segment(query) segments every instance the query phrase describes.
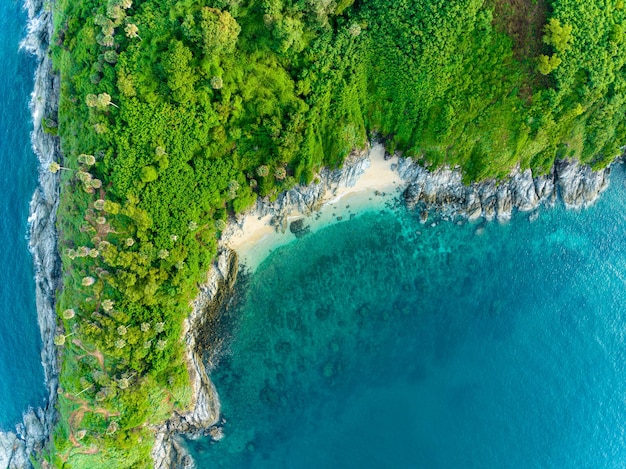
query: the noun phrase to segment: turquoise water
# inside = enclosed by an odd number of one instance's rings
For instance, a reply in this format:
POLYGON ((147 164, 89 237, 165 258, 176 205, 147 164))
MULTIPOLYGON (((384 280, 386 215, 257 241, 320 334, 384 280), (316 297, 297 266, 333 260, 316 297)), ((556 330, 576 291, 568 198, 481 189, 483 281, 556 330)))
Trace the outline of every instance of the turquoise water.
POLYGON ((240 302, 228 312, 233 336, 212 376, 222 399, 225 439, 215 444, 206 439, 188 443, 200 468, 505 468, 510 467, 609 468, 626 466, 626 179, 620 166, 613 171, 611 187, 594 207, 583 211, 543 210, 538 220, 531 223, 524 213, 505 225, 440 223, 435 227, 420 225, 415 215, 399 210, 364 214, 332 226, 274 251, 247 281, 240 302))
POLYGON ((40 354, 41 342, 37 321, 34 293, 35 288, 32 261, 26 237, 28 232, 27 223, 30 199, 36 186, 37 174, 37 161, 31 149, 30 136, 32 121, 28 105, 32 89, 35 59, 18 50, 20 41, 26 34, 26 14, 22 9, 22 3, 15 0, 0 2, 0 91, 0 207, 0 422, 0 429, 12 429, 21 419, 21 415, 28 405, 38 406, 42 404, 45 392, 43 371, 40 354))

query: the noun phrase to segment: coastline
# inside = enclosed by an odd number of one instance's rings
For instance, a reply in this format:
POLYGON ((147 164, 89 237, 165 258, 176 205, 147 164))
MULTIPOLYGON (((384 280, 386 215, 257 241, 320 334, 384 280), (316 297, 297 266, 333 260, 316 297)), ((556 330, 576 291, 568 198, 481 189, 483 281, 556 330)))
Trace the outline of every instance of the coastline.
POLYGON ((181 440, 182 435, 192 439, 210 435, 216 441, 222 437, 221 428, 215 427, 220 421, 220 402, 218 393, 212 382, 205 366, 203 339, 211 329, 222 304, 230 294, 237 277, 238 260, 236 252, 223 248, 207 274, 206 281, 199 289, 198 295, 191 304, 193 310, 183 323, 183 336, 186 346, 186 355, 185 359, 193 390, 191 410, 174 414, 161 425, 153 428, 157 437, 151 453, 155 469, 164 469, 193 468, 195 464, 181 440))
POLYGON ((342 169, 331 171, 325 168, 320 172, 319 183, 306 186, 299 186, 279 195, 276 201, 258 200, 254 208, 232 220, 222 235, 221 245, 238 253, 242 263, 251 273, 276 248, 295 240, 299 236, 354 216, 365 211, 377 210, 400 203, 419 213, 423 223, 434 223, 428 219, 433 215, 436 220, 462 219, 476 222, 496 220, 504 224, 510 220, 514 211, 529 212, 531 221, 537 218, 539 206, 552 206, 559 200, 567 209, 579 209, 590 206, 609 185, 610 167, 595 172, 587 165, 583 165, 574 160, 558 160, 548 174, 535 176, 530 169, 514 168, 503 182, 492 179, 464 185, 461 170, 444 167, 430 171, 409 158, 386 154, 382 143, 373 143, 369 151, 350 155, 342 169), (300 232, 286 229, 296 220, 302 220, 300 232))
POLYGON ((10 468, 32 468, 30 459, 46 445, 56 418, 55 403, 58 386, 59 362, 53 339, 56 327, 55 294, 60 285, 60 260, 57 253, 56 212, 59 200, 59 180, 47 170, 50 163, 60 159, 60 147, 58 138, 44 132, 41 120, 47 116, 56 116, 58 105, 59 79, 52 71, 52 64, 47 52, 53 29, 52 14, 40 0, 25 0, 24 7, 28 14, 28 33, 19 47, 36 56, 37 62, 30 105, 33 121, 31 136, 32 148, 40 163, 38 184, 30 204, 29 227, 29 247, 34 261, 37 314, 42 342, 41 357, 48 397, 44 407, 36 409, 29 408, 24 414, 22 423, 18 424, 15 432, 0 432, 0 466, 10 468))
MULTIPOLYGON (((513 209, 531 212, 541 205, 561 200, 572 209, 591 204, 608 185, 609 170, 593 173, 589 167, 572 162, 558 162, 552 172, 546 176, 534 177, 530 171, 512 170, 509 180, 498 183, 492 180, 467 186, 463 185, 460 171, 444 168, 431 172, 397 154, 386 160, 383 145, 377 144, 368 152, 355 152, 348 157, 342 170, 321 169, 318 184, 296 187, 279 195, 276 201, 259 200, 255 208, 230 223, 224 233, 221 252, 192 306, 193 310, 184 324, 188 368, 193 388, 193 406, 190 412, 175 415, 155 430, 156 441, 152 454, 155 468, 193 467, 193 463, 178 435, 194 436, 209 435, 218 440, 222 431, 216 425, 220 418, 219 396, 207 373, 203 359, 202 332, 211 322, 207 309, 215 309, 235 281, 238 260, 233 251, 239 252, 243 263, 252 270, 276 247, 296 239, 298 235, 289 229, 292 222, 304 218, 303 229, 313 231, 366 210, 382 208, 401 195, 407 204, 425 214, 432 210, 443 217, 507 221, 513 209)), ((0 467, 32 467, 28 459, 46 444, 56 417, 54 407, 58 384, 59 362, 53 339, 56 327, 55 292, 60 286, 60 260, 57 253, 56 210, 59 200, 58 176, 48 172, 49 162, 62 160, 58 138, 43 132, 42 117, 55 116, 58 104, 59 78, 53 74, 51 61, 47 53, 53 26, 52 15, 41 0, 25 0, 29 18, 28 35, 21 47, 37 56, 38 63, 31 103, 33 119, 32 145, 40 162, 39 183, 31 201, 30 230, 30 247, 35 265, 38 319, 43 342, 42 359, 49 396, 45 409, 29 409, 15 433, 0 434, 0 467)))
POLYGON ((221 439, 219 395, 206 372, 203 359, 202 336, 205 327, 210 326, 236 280, 238 264, 252 273, 271 251, 304 235, 363 212, 382 209, 402 203, 412 210, 419 211, 422 222, 430 224, 461 219, 476 222, 509 221, 514 210, 529 213, 530 222, 535 219, 541 206, 552 206, 559 201, 568 209, 580 209, 592 205, 609 185, 610 167, 595 172, 576 161, 557 161, 549 174, 535 176, 527 169, 514 168, 504 181, 490 180, 464 185, 460 170, 444 167, 431 172, 408 158, 397 155, 386 155, 381 144, 374 144, 370 150, 354 153, 347 158, 343 168, 335 170, 321 169, 317 183, 306 186, 297 186, 279 195, 275 201, 259 200, 254 208, 230 221, 222 235, 219 255, 207 275, 207 282, 200 287, 199 295, 193 303, 193 311, 185 322, 184 335, 187 345, 187 362, 194 389, 194 405, 190 412, 175 415, 156 430, 157 438, 152 454, 156 469, 195 467, 195 463, 186 450, 180 434, 192 439, 205 435, 217 440, 221 439), (294 231, 292 222, 304 221, 294 231), (429 212, 434 214, 434 221, 429 220, 429 212))
POLYGON ((258 266, 275 248, 288 243, 307 233, 316 231, 333 223, 348 219, 364 211, 381 209, 400 195, 406 183, 395 169, 398 164, 399 156, 385 157, 384 145, 376 143, 366 152, 354 152, 347 160, 343 169, 331 171, 324 169, 320 172, 320 182, 307 186, 298 186, 282 194, 272 203, 262 199, 255 208, 232 221, 222 235, 221 245, 238 253, 241 263, 252 273, 258 266), (303 219, 302 232, 293 232, 290 228, 290 223, 303 219))

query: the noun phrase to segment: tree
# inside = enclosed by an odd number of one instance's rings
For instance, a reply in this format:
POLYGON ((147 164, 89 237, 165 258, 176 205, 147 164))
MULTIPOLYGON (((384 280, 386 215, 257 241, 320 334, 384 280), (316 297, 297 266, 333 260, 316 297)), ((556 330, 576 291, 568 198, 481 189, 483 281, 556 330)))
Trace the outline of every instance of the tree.
POLYGON ((135 38, 139 38, 141 41, 141 38, 138 33, 138 26, 133 23, 128 23, 125 27, 125 32, 127 37, 132 39, 135 38))
POLYGON ((553 56, 541 55, 538 60, 538 70, 542 75, 547 75, 557 68, 562 62, 560 58, 555 54, 551 55, 553 56))
POLYGON ((158 173, 155 167, 151 165, 150 165, 143 167, 141 171, 141 180, 145 183, 151 182, 156 180, 158 177, 158 173))
POLYGON ((79 154, 77 158, 78 162, 87 166, 91 166, 95 164, 96 160, 94 156, 89 154, 79 154))
POLYGON ((114 64, 117 63, 118 59, 118 53, 113 50, 108 50, 104 52, 103 56, 105 61, 110 64, 114 64))
POLYGON ((558 52, 562 53, 569 47, 572 40, 572 26, 568 24, 563 25, 562 26, 558 18, 551 18, 548 24, 544 28, 543 42, 554 47, 558 52))
POLYGON ((223 11, 213 8, 205 7, 201 9, 200 20, 200 24, 204 53, 209 56, 232 52, 236 44, 241 29, 239 25, 228 11, 223 11))
POLYGON ((115 45, 115 41, 113 35, 111 34, 104 34, 104 32, 109 32, 103 30, 103 35, 99 39, 98 43, 104 47, 112 47, 115 45))
POLYGON ((105 108, 109 106, 109 105, 113 106, 117 108, 119 107, 111 101, 111 96, 107 93, 102 93, 97 96, 99 106, 105 108))
POLYGON ((48 168, 50 172, 54 174, 58 172, 60 170, 66 170, 71 171, 71 169, 70 168, 62 167, 59 163, 55 162, 51 162, 48 168))
POLYGON ((350 26, 349 31, 350 35, 353 37, 358 37, 361 33, 361 27, 358 23, 354 23, 350 26))
POLYGON ((120 5, 115 2, 111 2, 107 7, 107 16, 113 20, 117 24, 121 23, 124 18, 125 18, 126 14, 124 10, 120 5))
POLYGON ((195 84, 197 80, 197 75, 190 65, 192 61, 193 57, 191 50, 184 45, 181 41, 175 40, 170 43, 169 50, 163 55, 162 64, 166 77, 168 86, 172 92, 172 98, 177 102, 182 103, 186 103, 194 99, 195 89, 195 84))

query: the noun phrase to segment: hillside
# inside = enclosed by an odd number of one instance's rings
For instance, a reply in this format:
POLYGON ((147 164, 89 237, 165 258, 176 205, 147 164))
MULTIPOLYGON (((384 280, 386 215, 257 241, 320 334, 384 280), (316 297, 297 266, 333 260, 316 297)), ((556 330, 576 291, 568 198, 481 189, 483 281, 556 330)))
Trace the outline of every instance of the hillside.
POLYGON ((65 161, 50 169, 60 174, 63 188, 58 222, 64 281, 57 308, 66 332, 56 338, 64 356, 58 407, 62 416, 47 456, 58 468, 150 467, 151 430, 145 425, 157 423, 190 403, 189 379, 183 362, 182 321, 216 250, 216 242, 229 214, 249 208, 259 196, 272 198, 291 185, 313 181, 320 166, 338 167, 352 149, 365 147, 370 137, 384 138, 386 148, 420 160, 425 166, 460 165, 466 182, 505 176, 514 165, 546 173, 557 158, 577 158, 598 168, 609 164, 619 153, 625 138, 626 49, 624 45, 626 13, 623 0, 299 0, 57 0, 53 5, 56 31, 51 51, 62 82, 59 116, 47 116, 47 131, 60 134, 65 161))

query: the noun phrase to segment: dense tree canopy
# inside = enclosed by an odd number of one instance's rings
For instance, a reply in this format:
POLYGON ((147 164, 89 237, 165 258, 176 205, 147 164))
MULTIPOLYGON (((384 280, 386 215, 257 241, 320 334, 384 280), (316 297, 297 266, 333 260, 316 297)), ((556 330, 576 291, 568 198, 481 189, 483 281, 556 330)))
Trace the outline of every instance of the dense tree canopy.
POLYGON ((258 197, 272 197, 295 183, 311 182, 321 165, 338 166, 352 149, 363 148, 372 134, 384 139, 389 151, 399 150, 428 165, 460 165, 467 180, 504 176, 515 164, 546 172, 557 157, 573 157, 599 167, 611 161, 620 151, 626 132, 624 121, 626 82, 625 14, 622 0, 361 0, 58 0, 55 6, 55 35, 51 52, 62 79, 58 129, 66 162, 51 167, 64 181, 59 221, 65 285, 57 308, 66 332, 57 342, 64 354, 59 401, 61 416, 48 457, 59 467, 149 467, 152 436, 145 424, 161 422, 173 409, 188 406, 190 395, 181 339, 182 320, 215 251, 216 239, 228 214, 250 207, 258 197))

